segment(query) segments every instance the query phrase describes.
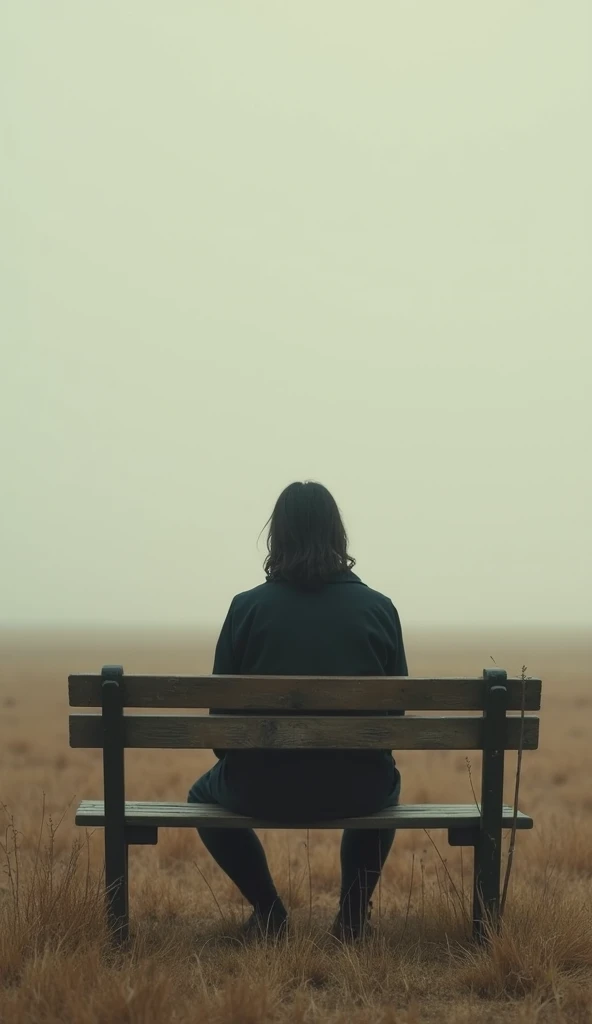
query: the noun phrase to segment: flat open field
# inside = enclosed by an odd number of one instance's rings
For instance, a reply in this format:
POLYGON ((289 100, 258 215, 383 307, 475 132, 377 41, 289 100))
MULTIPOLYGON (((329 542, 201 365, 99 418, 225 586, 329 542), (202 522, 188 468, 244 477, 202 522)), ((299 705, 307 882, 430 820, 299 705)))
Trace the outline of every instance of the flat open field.
MULTIPOLYGON (((411 674, 477 674, 492 661, 517 676, 525 664, 529 674, 544 679, 540 751, 524 754, 520 806, 535 817, 536 829, 518 838, 504 930, 489 949, 475 949, 468 940, 469 852, 448 848, 445 833, 401 832, 396 840, 375 905, 377 937, 355 949, 342 947, 326 934, 336 906, 339 875, 339 835, 329 832, 270 832, 263 836, 278 887, 292 911, 294 934, 278 947, 245 946, 236 939, 236 929, 247 909, 190 830, 163 831, 157 846, 131 850, 133 950, 117 959, 105 950, 100 887, 102 833, 86 836, 72 824, 77 800, 102 795, 100 754, 67 747, 67 672, 99 669, 103 662, 121 662, 130 671, 209 672, 212 645, 197 635, 104 633, 0 633, 0 800, 3 822, 0 834, 0 1021, 97 1024, 164 1022, 218 1024, 269 1024, 273 1022, 377 1024, 504 1022, 592 1022, 592 644, 580 635, 512 634, 460 637, 430 634, 407 637, 411 674)), ((213 760, 211 753, 132 751, 127 756, 128 797, 142 799, 184 799, 190 784, 213 760)), ((410 753, 397 757, 403 776, 403 801, 472 801, 467 757, 461 752, 410 753)), ((507 800, 512 802, 516 756, 507 755, 507 800)), ((473 782, 478 786, 479 760, 471 754, 473 782)))

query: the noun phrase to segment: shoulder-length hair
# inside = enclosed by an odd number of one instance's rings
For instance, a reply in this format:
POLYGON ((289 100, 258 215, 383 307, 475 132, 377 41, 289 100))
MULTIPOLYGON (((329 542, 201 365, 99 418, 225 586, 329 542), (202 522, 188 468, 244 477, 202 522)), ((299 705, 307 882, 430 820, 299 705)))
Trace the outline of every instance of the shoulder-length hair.
POLYGON ((304 586, 319 586, 335 574, 353 568, 356 560, 347 553, 348 539, 340 511, 334 498, 327 488, 315 481, 293 482, 284 489, 277 499, 272 515, 266 524, 269 528, 267 542, 268 553, 264 563, 264 569, 268 581, 285 581, 304 586))

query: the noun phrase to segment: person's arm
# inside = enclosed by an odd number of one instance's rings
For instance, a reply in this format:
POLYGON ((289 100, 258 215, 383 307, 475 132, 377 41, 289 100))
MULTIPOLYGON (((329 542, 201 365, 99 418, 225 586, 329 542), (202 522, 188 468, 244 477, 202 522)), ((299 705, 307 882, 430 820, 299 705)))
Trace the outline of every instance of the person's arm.
MULTIPOLYGON (((233 646, 232 629, 232 602, 222 627, 216 646, 212 675, 229 675, 238 674, 237 662, 233 646)), ((209 708, 209 714, 221 714, 228 713, 228 709, 209 708)), ((218 759, 222 759, 227 751, 219 749, 214 749, 214 753, 218 759)))
POLYGON ((232 629, 232 622, 233 602, 232 602, 222 627, 216 646, 212 674, 217 675, 227 675, 238 674, 235 655, 233 646, 232 629))
MULTIPOLYGON (((404 677, 408 676, 408 669, 400 620, 398 613, 392 602, 390 602, 392 636, 392 642, 389 646, 388 661, 386 675, 391 676, 404 677)), ((405 715, 403 710, 388 711, 388 715, 405 715)))

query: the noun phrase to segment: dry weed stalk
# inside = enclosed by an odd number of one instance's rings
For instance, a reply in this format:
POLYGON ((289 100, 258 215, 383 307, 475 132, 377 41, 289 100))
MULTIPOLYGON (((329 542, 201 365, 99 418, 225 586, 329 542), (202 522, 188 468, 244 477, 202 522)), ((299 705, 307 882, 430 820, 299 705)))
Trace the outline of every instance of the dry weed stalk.
POLYGON ((56 852, 56 835, 63 821, 63 816, 55 823, 47 811, 44 797, 39 828, 30 861, 22 846, 23 834, 17 827, 14 817, 5 805, 0 806, 8 821, 0 845, 7 898, 0 902, 1 959, 12 964, 41 953, 48 944, 56 944, 60 947, 72 947, 89 937, 98 938, 97 921, 102 919, 103 903, 102 876, 92 876, 88 837, 74 839, 66 858, 59 858, 56 852))

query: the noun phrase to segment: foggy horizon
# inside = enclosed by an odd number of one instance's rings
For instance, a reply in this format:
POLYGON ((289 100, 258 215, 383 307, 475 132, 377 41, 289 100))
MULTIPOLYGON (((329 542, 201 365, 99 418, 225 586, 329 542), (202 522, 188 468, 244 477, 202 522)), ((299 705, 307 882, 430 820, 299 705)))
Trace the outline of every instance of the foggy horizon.
POLYGON ((1 203, 3 299, 0 352, 2 467, 1 628, 184 627, 215 634, 234 594, 263 582, 264 536, 256 540, 282 487, 296 479, 318 479, 333 492, 344 516, 360 578, 393 599, 405 629, 586 628, 592 619, 591 448, 591 152, 590 4, 469 3, 339 3, 178 5, 105 0, 99 7, 28 0, 5 10, 6 59, 0 72, 7 142, 1 203))

